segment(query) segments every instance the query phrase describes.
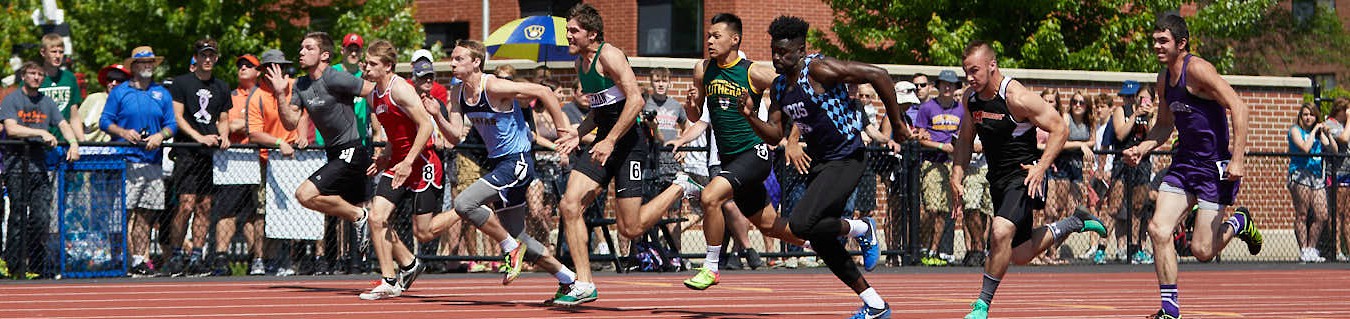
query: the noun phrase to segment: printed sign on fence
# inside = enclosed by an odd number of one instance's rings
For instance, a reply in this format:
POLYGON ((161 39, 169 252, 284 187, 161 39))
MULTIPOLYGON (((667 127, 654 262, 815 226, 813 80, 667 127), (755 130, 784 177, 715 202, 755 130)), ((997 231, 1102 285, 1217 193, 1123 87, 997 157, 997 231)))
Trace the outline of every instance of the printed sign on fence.
POLYGON ((276 239, 321 240, 323 233, 324 215, 301 206, 295 199, 293 193, 306 178, 326 163, 326 154, 322 151, 297 151, 294 158, 275 155, 270 158, 266 184, 266 220, 265 237, 276 239))
POLYGON ((213 183, 216 185, 258 185, 261 181, 260 161, 256 150, 248 149, 229 149, 214 153, 213 176, 213 183))

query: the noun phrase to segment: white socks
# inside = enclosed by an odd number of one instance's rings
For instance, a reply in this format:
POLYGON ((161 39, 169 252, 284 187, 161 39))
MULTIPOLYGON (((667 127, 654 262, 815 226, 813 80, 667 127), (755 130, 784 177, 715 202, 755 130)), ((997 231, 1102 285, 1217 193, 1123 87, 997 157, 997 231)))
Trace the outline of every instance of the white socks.
POLYGON ((850 237, 855 237, 860 236, 864 234, 868 231, 869 225, 865 222, 861 220, 848 219, 843 221, 845 221, 849 224, 850 228, 848 235, 850 237))
POLYGON ((555 273, 555 276, 561 284, 574 284, 576 276, 575 273, 565 267, 562 267, 559 272, 555 273))
POLYGON ((508 253, 517 248, 519 244, 514 238, 508 237, 499 243, 500 246, 503 254, 508 253))
POLYGON ((870 287, 858 295, 861 297, 861 298, 868 307, 876 309, 885 309, 885 303, 881 296, 876 292, 874 288, 870 287))
POLYGON ((711 246, 711 245, 707 247, 706 257, 703 264, 703 268, 707 269, 713 272, 719 272, 718 266, 720 261, 720 254, 722 246, 711 246))

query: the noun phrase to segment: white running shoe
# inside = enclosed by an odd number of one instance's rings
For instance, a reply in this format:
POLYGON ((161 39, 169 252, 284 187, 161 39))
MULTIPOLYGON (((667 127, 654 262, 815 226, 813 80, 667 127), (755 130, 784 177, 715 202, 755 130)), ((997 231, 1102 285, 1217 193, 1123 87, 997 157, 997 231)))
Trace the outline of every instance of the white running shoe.
POLYGON ((358 248, 358 252, 363 255, 370 250, 369 249, 371 242, 368 224, 369 210, 363 207, 362 210, 363 215, 353 221, 353 226, 356 233, 358 248))
POLYGON ((704 185, 701 185, 688 176, 685 172, 680 172, 676 174, 672 183, 681 187, 684 191, 685 198, 695 198, 700 195, 704 185))
POLYGON ((368 292, 360 294, 359 298, 363 300, 377 300, 387 298, 397 297, 401 295, 402 289, 386 282, 385 280, 381 279, 378 285, 368 292))

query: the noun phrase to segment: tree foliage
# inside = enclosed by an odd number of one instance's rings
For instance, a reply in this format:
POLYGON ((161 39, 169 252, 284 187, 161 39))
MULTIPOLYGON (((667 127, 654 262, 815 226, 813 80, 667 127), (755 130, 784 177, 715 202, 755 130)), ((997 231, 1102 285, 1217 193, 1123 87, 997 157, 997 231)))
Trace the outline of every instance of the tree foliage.
MULTIPOLYGON (((422 26, 413 19, 412 0, 338 0, 320 6, 306 1, 259 0, 225 1, 215 0, 57 0, 72 30, 73 52, 67 52, 74 60, 74 71, 92 74, 103 66, 122 62, 135 46, 150 45, 158 56, 166 56, 166 61, 157 72, 159 77, 187 73, 193 43, 200 38, 211 37, 217 40, 221 57, 217 76, 233 80, 235 71, 234 58, 243 54, 259 54, 268 49, 281 49, 290 59, 295 60, 303 35, 311 31, 327 31, 339 44, 343 35, 350 32, 361 34, 368 43, 376 39, 386 39, 409 52, 420 47, 424 38, 422 26)), ((8 54, 10 47, 7 43, 35 43, 41 36, 27 17, 39 4, 39 0, 19 0, 3 6, 9 6, 4 14, 0 14, 0 24, 6 31, 0 38, 0 49, 8 54), (11 16, 21 16, 24 20, 16 22, 11 16)), ((25 59, 37 58, 36 50, 22 54, 25 59)))
MULTIPOLYGON (((975 39, 991 41, 1000 54, 1000 64, 1006 67, 1152 72, 1158 68, 1151 46, 1151 35, 1156 15, 1178 9, 1184 2, 1179 0, 1116 0, 1094 1, 1078 0, 974 1, 938 0, 902 2, 886 0, 825 0, 836 13, 829 37, 814 29, 809 43, 824 53, 844 58, 875 63, 959 65, 964 45, 975 39)), ((1191 51, 1213 62, 1221 72, 1258 72, 1251 67, 1262 65, 1249 50, 1260 39, 1275 37, 1297 43, 1300 51, 1344 58, 1350 48, 1343 43, 1350 39, 1335 18, 1322 14, 1311 23, 1290 23, 1288 11, 1277 6, 1275 0, 1198 0, 1199 10, 1187 18, 1191 33, 1191 51), (1327 42, 1331 47, 1306 44, 1327 42)), ((1274 55, 1285 59, 1291 55, 1274 55)))

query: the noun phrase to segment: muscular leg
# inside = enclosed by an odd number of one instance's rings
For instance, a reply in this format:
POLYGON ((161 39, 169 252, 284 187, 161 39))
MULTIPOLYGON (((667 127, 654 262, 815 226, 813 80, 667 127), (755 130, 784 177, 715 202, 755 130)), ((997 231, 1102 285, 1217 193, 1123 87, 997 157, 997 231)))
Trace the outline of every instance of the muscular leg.
POLYGON ((368 218, 372 244, 379 264, 382 277, 387 278, 395 278, 398 270, 392 255, 393 247, 393 241, 397 240, 392 229, 389 228, 388 220, 394 208, 394 204, 382 196, 377 196, 370 202, 370 210, 368 218))
POLYGON ((616 222, 618 230, 621 236, 628 239, 632 239, 640 236, 662 219, 672 206, 682 198, 684 189, 673 183, 651 200, 643 205, 641 197, 617 198, 616 222))
POLYGON ((560 215, 563 232, 570 250, 574 269, 577 273, 577 281, 584 282, 592 282, 589 256, 590 252, 588 244, 588 233, 583 213, 587 205, 593 202, 595 198, 602 190, 597 182, 580 172, 573 170, 570 176, 566 191, 559 204, 560 215))
POLYGON ((359 206, 351 204, 337 195, 320 195, 318 188, 312 181, 306 180, 295 190, 295 197, 303 207, 320 212, 326 215, 338 217, 348 221, 355 221, 361 218, 362 210, 359 206))

